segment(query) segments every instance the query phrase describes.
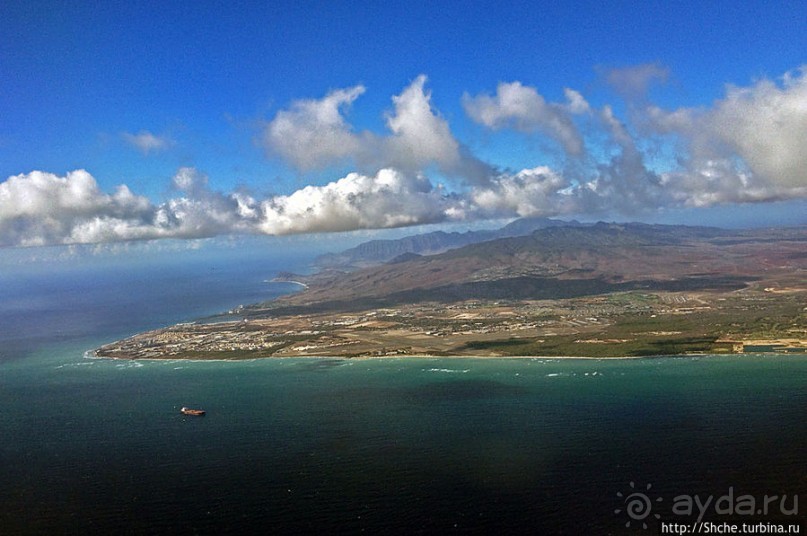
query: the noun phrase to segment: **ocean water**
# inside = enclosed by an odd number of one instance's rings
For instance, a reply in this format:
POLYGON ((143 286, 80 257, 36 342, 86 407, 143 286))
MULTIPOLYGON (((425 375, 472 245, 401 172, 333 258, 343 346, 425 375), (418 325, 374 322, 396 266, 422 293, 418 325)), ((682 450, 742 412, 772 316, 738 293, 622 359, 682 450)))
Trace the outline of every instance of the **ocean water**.
MULTIPOLYGON (((124 362, 84 358, 84 351, 137 331, 211 314, 293 290, 289 286, 264 283, 291 260, 215 264, 145 264, 135 269, 107 268, 5 278, 0 296, 0 534, 445 534, 658 534, 658 519, 693 520, 670 512, 675 497, 741 495, 807 497, 807 357, 795 355, 713 356, 631 360, 471 359, 394 359, 372 360, 292 359, 237 362, 124 362), (638 489, 653 502, 651 515, 629 517, 625 497, 638 489), (204 418, 183 417, 177 410, 184 405, 208 410, 204 418)), ((803 520, 774 513, 735 520, 803 520)))

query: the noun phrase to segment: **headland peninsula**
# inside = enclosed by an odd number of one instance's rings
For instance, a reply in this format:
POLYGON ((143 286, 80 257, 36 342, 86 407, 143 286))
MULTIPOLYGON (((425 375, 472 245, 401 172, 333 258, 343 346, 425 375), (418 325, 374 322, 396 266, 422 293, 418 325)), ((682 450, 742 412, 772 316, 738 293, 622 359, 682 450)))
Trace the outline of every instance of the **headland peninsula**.
POLYGON ((498 231, 421 235, 398 240, 371 242, 345 252, 323 256, 315 275, 282 274, 278 279, 304 284, 302 291, 265 303, 244 306, 219 317, 166 327, 107 344, 91 353, 98 357, 129 359, 247 359, 277 357, 340 357, 441 356, 506 357, 529 356, 598 358, 758 352, 807 353, 807 231, 804 227, 739 231, 702 227, 604 223, 590 224, 533 219, 519 220, 498 231))

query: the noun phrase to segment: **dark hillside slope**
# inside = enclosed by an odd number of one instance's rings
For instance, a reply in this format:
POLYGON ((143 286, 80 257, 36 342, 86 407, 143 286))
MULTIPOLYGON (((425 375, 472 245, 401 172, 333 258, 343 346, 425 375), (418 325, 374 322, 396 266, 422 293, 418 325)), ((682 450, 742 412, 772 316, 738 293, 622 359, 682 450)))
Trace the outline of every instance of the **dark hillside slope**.
POLYGON ((736 231, 699 227, 602 223, 591 226, 562 226, 540 229, 527 236, 498 239, 470 245, 433 256, 400 255, 393 263, 311 281, 310 289, 280 300, 277 305, 324 304, 328 302, 346 307, 351 301, 380 306, 385 303, 440 301, 479 298, 510 299, 541 299, 595 294, 639 288, 678 290, 728 290, 764 278, 767 273, 785 273, 792 277, 802 277, 807 265, 804 253, 807 248, 807 229, 799 228, 783 231, 736 231))

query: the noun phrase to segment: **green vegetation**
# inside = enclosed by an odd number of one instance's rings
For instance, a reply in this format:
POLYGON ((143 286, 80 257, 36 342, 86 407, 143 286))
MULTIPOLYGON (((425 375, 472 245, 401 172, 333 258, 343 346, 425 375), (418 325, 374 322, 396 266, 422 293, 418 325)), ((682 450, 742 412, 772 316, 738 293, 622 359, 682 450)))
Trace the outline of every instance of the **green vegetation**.
POLYGON ((558 336, 545 339, 541 342, 528 339, 507 339, 472 343, 463 346, 460 350, 485 350, 508 356, 570 356, 593 357, 632 357, 666 355, 679 355, 693 353, 731 353, 731 345, 716 342, 714 337, 695 337, 685 336, 664 338, 656 340, 622 341, 611 341, 600 343, 584 342, 574 336, 558 336))
POLYGON ((203 360, 244 360, 268 357, 272 353, 264 350, 249 350, 237 349, 235 350, 219 350, 199 352, 195 352, 191 351, 182 355, 182 359, 203 360))
MULTIPOLYGON (((752 297, 740 295, 688 308, 684 307, 667 314, 659 314, 648 311, 615 315, 610 324, 583 333, 525 338, 513 337, 465 343, 457 348, 458 354, 476 351, 512 356, 542 356, 633 357, 659 355, 678 355, 692 353, 731 353, 735 350, 729 340, 733 337, 749 339, 775 339, 797 337, 807 323, 807 314, 798 296, 758 295, 752 297)), ((629 309, 652 305, 657 310, 662 302, 658 295, 630 292, 607 296, 607 303, 629 309)), ((755 351, 751 345, 748 350, 755 351)))

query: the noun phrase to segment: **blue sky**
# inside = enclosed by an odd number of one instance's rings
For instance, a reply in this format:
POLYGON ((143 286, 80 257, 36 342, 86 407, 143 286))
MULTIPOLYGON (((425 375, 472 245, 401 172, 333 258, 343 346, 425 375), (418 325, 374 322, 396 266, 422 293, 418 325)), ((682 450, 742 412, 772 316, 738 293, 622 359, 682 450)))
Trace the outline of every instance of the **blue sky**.
POLYGON ((0 246, 27 246, 158 238, 195 238, 232 233, 283 234, 465 222, 534 215, 655 221, 700 218, 712 224, 757 215, 770 222, 803 223, 807 190, 807 84, 805 80, 807 4, 803 2, 309 2, 10 2, 0 9, 0 246))

